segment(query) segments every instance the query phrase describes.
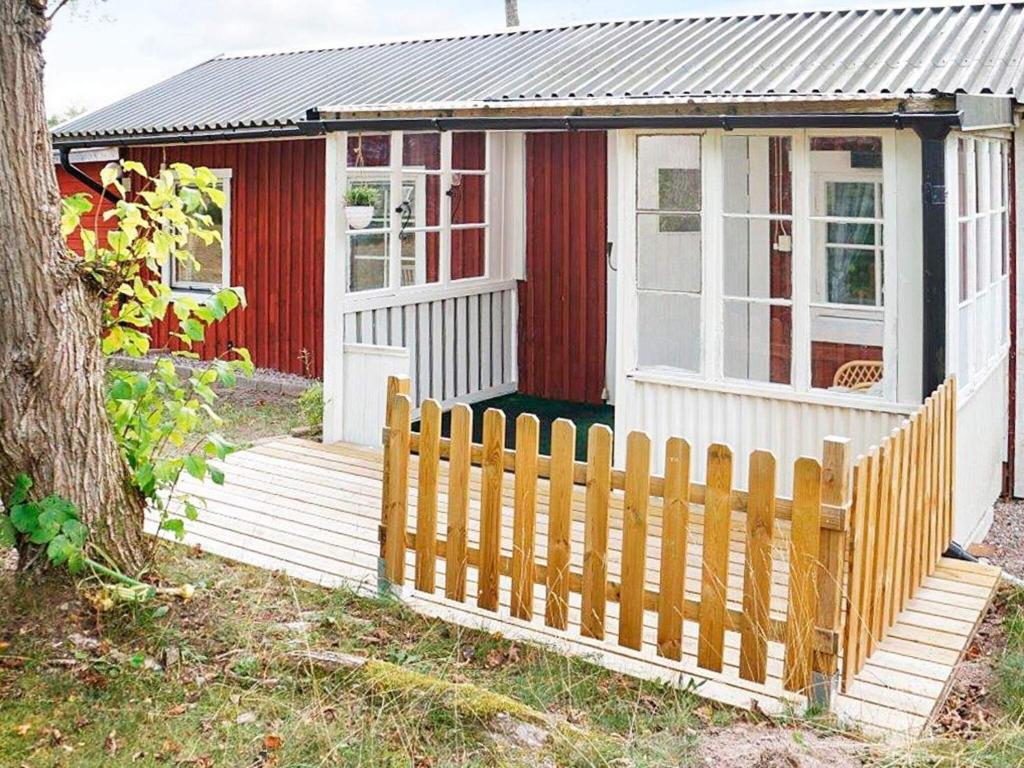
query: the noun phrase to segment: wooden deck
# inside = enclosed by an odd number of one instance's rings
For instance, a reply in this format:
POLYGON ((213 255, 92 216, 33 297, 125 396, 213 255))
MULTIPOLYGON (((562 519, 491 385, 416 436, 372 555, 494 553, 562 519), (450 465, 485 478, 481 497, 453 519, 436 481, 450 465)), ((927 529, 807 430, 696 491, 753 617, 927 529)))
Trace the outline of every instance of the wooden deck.
MULTIPOLYGON (((224 486, 189 481, 186 489, 207 498, 207 509, 186 526, 186 541, 214 554, 330 586, 343 584, 367 592, 376 591, 382 470, 380 451, 344 445, 327 446, 294 438, 267 442, 228 457, 224 486)), ((891 738, 915 736, 927 726, 945 695, 954 672, 998 583, 998 569, 945 559, 904 612, 834 709, 869 733, 891 738)), ((500 610, 497 614, 445 600, 441 591, 431 596, 406 587, 403 595, 416 611, 459 624, 549 645, 564 653, 586 657, 611 669, 641 677, 696 687, 698 694, 729 704, 772 711, 802 706, 804 700, 781 688, 782 645, 769 643, 768 679, 764 685, 742 680, 738 675, 739 636, 727 632, 724 672, 714 674, 695 665, 697 623, 684 621, 684 658, 676 663, 655 654, 656 613, 645 613, 644 649, 638 652, 544 627, 544 587, 537 586, 535 620, 529 623, 509 617, 509 580, 502 577, 500 610)), ((729 607, 741 608, 743 519, 733 519, 728 595, 729 607)), ((701 512, 694 513, 687 556, 687 596, 699 597, 701 512)), ((785 617, 786 576, 774 573, 771 610, 774 618, 785 617)), ((612 522, 609 576, 618 576, 621 527, 612 522)), ((503 513, 503 542, 511 542, 512 482, 507 483, 503 513)), ((578 571, 583 532, 581 520, 574 520, 572 570, 578 571)), ((654 542, 648 550, 648 580, 656 584, 660 555, 654 542)), ((773 549, 777 562, 786 556, 788 524, 781 526, 773 549)), ((543 553, 546 530, 545 515, 537 515, 538 555, 543 553)), ((607 616, 609 630, 618 624, 617 605, 611 604, 607 616)), ((471 483, 474 509, 480 486, 476 468, 471 483)), ((475 568, 469 568, 468 593, 476 594, 475 568)), ((413 552, 407 555, 408 585, 412 584, 413 552)), ((470 526, 469 546, 478 544, 479 530, 470 526)), ((444 560, 438 562, 437 584, 444 585, 444 560)), ((579 613, 578 594, 569 610, 579 613)), ((415 488, 410 513, 415 516, 415 488)), ((438 528, 444 531, 443 508, 438 528)), ((547 494, 542 480, 538 494, 547 494)))

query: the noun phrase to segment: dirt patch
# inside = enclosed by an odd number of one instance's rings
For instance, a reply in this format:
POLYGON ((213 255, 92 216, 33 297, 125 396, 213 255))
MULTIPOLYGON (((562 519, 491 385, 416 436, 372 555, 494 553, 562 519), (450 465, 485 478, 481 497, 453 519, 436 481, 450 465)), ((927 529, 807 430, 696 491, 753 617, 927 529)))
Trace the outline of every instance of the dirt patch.
POLYGON ((996 677, 993 667, 996 659, 1005 647, 1006 639, 1003 624, 1006 611, 1004 602, 997 597, 984 617, 962 661, 957 667, 949 694, 934 724, 933 731, 940 734, 972 735, 982 732, 1001 717, 1003 713, 994 693, 996 677))
POLYGON ((767 724, 738 723, 724 728, 711 730, 700 740, 698 765, 702 768, 861 768, 868 747, 838 735, 823 735, 814 731, 777 727, 767 724))

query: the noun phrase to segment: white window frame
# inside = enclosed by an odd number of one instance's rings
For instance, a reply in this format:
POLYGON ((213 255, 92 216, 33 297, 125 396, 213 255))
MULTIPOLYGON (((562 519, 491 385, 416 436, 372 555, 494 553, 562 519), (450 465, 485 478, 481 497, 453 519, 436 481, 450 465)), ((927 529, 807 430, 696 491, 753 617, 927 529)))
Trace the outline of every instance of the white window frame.
POLYGON ((948 372, 958 375, 960 399, 965 401, 1003 359, 1009 350, 1009 270, 1003 273, 1003 253, 1009 238, 1009 180, 1006 168, 1012 147, 1009 135, 959 132, 950 135, 947 147, 947 187, 950 191, 947 204, 948 261, 951 265, 948 289, 952 295, 948 305, 952 314, 947 326, 948 372), (965 142, 965 155, 967 204, 961 216, 959 143, 965 142), (966 265, 960 259, 963 224, 967 224, 966 265), (979 284, 979 268, 982 249, 987 257, 984 285, 979 284), (997 224, 1000 235, 999 248, 994 250, 992 234, 997 224), (981 165, 980 180, 977 156, 980 151, 987 156, 988 162, 981 165), (1001 146, 1000 165, 996 165, 992 151, 1001 146), (968 352, 966 361, 961 355, 961 340, 967 342, 968 352), (966 298, 960 292, 965 270, 967 281, 966 298))
POLYGON ((633 338, 624 339, 619 357, 624 362, 626 378, 780 396, 860 407, 897 402, 898 369, 897 343, 898 327, 897 257, 883 259, 882 291, 883 357, 886 370, 880 395, 844 392, 812 387, 811 332, 813 246, 812 196, 813 175, 810 169, 810 142, 815 137, 879 137, 883 143, 882 253, 895 254, 899 231, 897 193, 896 129, 809 129, 803 130, 757 129, 729 131, 728 136, 791 136, 792 214, 792 375, 790 384, 724 377, 724 296, 722 276, 724 225, 722 129, 711 129, 702 131, 684 130, 620 131, 621 139, 629 149, 629 161, 621 169, 632 177, 620 192, 620 203, 623 244, 628 244, 629 275, 619 275, 629 289, 623 309, 629 323, 623 331, 633 338), (637 139, 641 136, 677 134, 701 135, 704 190, 702 249, 702 296, 700 330, 701 370, 697 373, 665 366, 640 367, 637 360, 639 321, 635 271, 637 262, 636 201, 637 139))
POLYGON ((491 255, 494 251, 491 241, 494 156, 491 132, 485 132, 485 169, 477 170, 452 169, 452 149, 453 131, 440 132, 440 171, 402 166, 403 131, 393 131, 372 133, 390 135, 390 162, 388 166, 377 166, 372 169, 356 169, 348 166, 347 152, 348 132, 338 132, 335 139, 345 151, 341 155, 341 166, 338 170, 338 182, 343 190, 347 190, 350 177, 360 177, 374 172, 387 175, 390 181, 391 200, 400 199, 403 177, 413 176, 440 175, 441 196, 438 227, 426 226, 418 232, 439 232, 439 278, 434 282, 403 286, 401 282, 401 267, 400 218, 392 213, 390 217, 388 248, 389 268, 388 283, 384 287, 355 291, 349 288, 349 271, 351 263, 350 246, 352 235, 366 234, 367 230, 353 230, 348 227, 343 208, 337 212, 345 274, 344 283, 344 311, 348 312, 390 305, 395 299, 409 303, 463 291, 472 292, 475 287, 497 281, 491 255), (457 172, 462 175, 476 175, 484 177, 483 222, 456 225, 452 221, 451 197, 446 193, 452 186, 452 175, 457 172), (484 232, 483 275, 454 280, 451 276, 451 235, 453 231, 479 229, 484 232))
POLYGON ((224 202, 222 208, 222 232, 221 237, 222 259, 222 278, 220 282, 214 282, 198 280, 188 281, 175 281, 175 273, 178 266, 175 259, 169 259, 162 269, 161 281, 177 295, 211 294, 231 285, 231 191, 233 170, 229 168, 208 169, 217 177, 224 195, 224 202))

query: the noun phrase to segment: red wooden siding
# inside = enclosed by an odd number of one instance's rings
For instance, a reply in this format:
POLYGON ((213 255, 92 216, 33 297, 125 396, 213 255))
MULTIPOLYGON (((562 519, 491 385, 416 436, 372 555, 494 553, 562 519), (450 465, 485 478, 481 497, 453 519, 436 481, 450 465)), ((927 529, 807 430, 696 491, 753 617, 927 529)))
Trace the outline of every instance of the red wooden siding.
POLYGON ((606 133, 582 132, 535 133, 527 134, 527 280, 520 283, 518 335, 519 391, 529 395, 600 404, 605 383, 606 307, 606 133))
MULTIPOLYGON (((97 232, 100 242, 105 242, 106 233, 115 228, 116 220, 104 220, 102 213, 110 207, 110 203, 103 201, 97 193, 87 187, 80 181, 69 174, 59 165, 54 165, 60 194, 62 198, 85 192, 94 205, 93 211, 83 218, 83 226, 97 232)), ((90 162, 75 165, 91 177, 99 180, 102 168, 108 163, 105 162, 90 162)), ((68 237, 68 244, 75 252, 80 252, 81 246, 81 239, 77 232, 68 237)))
MULTIPOLYGON (((152 174, 163 165, 181 161, 196 166, 231 169, 231 285, 244 287, 249 305, 210 329, 206 342, 196 349, 206 359, 225 353, 232 346, 248 347, 256 366, 309 376, 321 376, 323 365, 323 271, 325 151, 322 139, 140 147, 125 151, 126 156, 143 163, 152 174)), ((154 347, 173 343, 164 324, 154 332, 154 347)))

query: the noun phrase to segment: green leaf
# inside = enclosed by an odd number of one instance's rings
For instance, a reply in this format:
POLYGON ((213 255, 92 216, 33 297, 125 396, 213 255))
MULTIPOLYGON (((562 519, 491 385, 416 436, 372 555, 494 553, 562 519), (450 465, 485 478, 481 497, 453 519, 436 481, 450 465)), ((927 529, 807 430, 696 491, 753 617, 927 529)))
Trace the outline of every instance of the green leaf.
POLYGON ((73 544, 79 548, 84 547, 88 532, 87 527, 77 519, 69 519, 64 522, 61 529, 64 536, 73 544))
POLYGON ((17 533, 8 515, 0 514, 0 549, 11 549, 15 547, 17 542, 17 533))
POLYGON ((15 477, 14 484, 11 494, 8 500, 8 506, 12 507, 25 501, 28 497, 28 492, 31 488, 33 483, 31 479, 28 475, 21 473, 15 477))
POLYGON ((49 543, 47 547, 47 555, 50 561, 56 565, 61 565, 68 561, 70 557, 76 549, 66 537, 62 535, 56 535, 49 543))
POLYGON ((189 474, 197 479, 203 480, 206 474, 207 466, 205 457, 195 454, 184 457, 184 467, 189 474))
POLYGON ((209 466, 210 479, 216 484, 223 485, 225 480, 224 472, 220 469, 214 466, 209 466))
POLYGON ((197 520, 199 516, 199 511, 195 505, 195 504, 190 501, 186 501, 184 505, 185 516, 186 516, 188 520, 193 521, 197 520))
POLYGON ((18 505, 11 508, 10 517, 11 522, 16 530, 20 533, 25 534, 33 534, 37 528, 40 509, 37 504, 31 502, 27 502, 18 505))
POLYGON ((179 518, 171 518, 163 521, 161 528, 164 530, 170 532, 180 541, 184 538, 185 530, 184 521, 179 518))

